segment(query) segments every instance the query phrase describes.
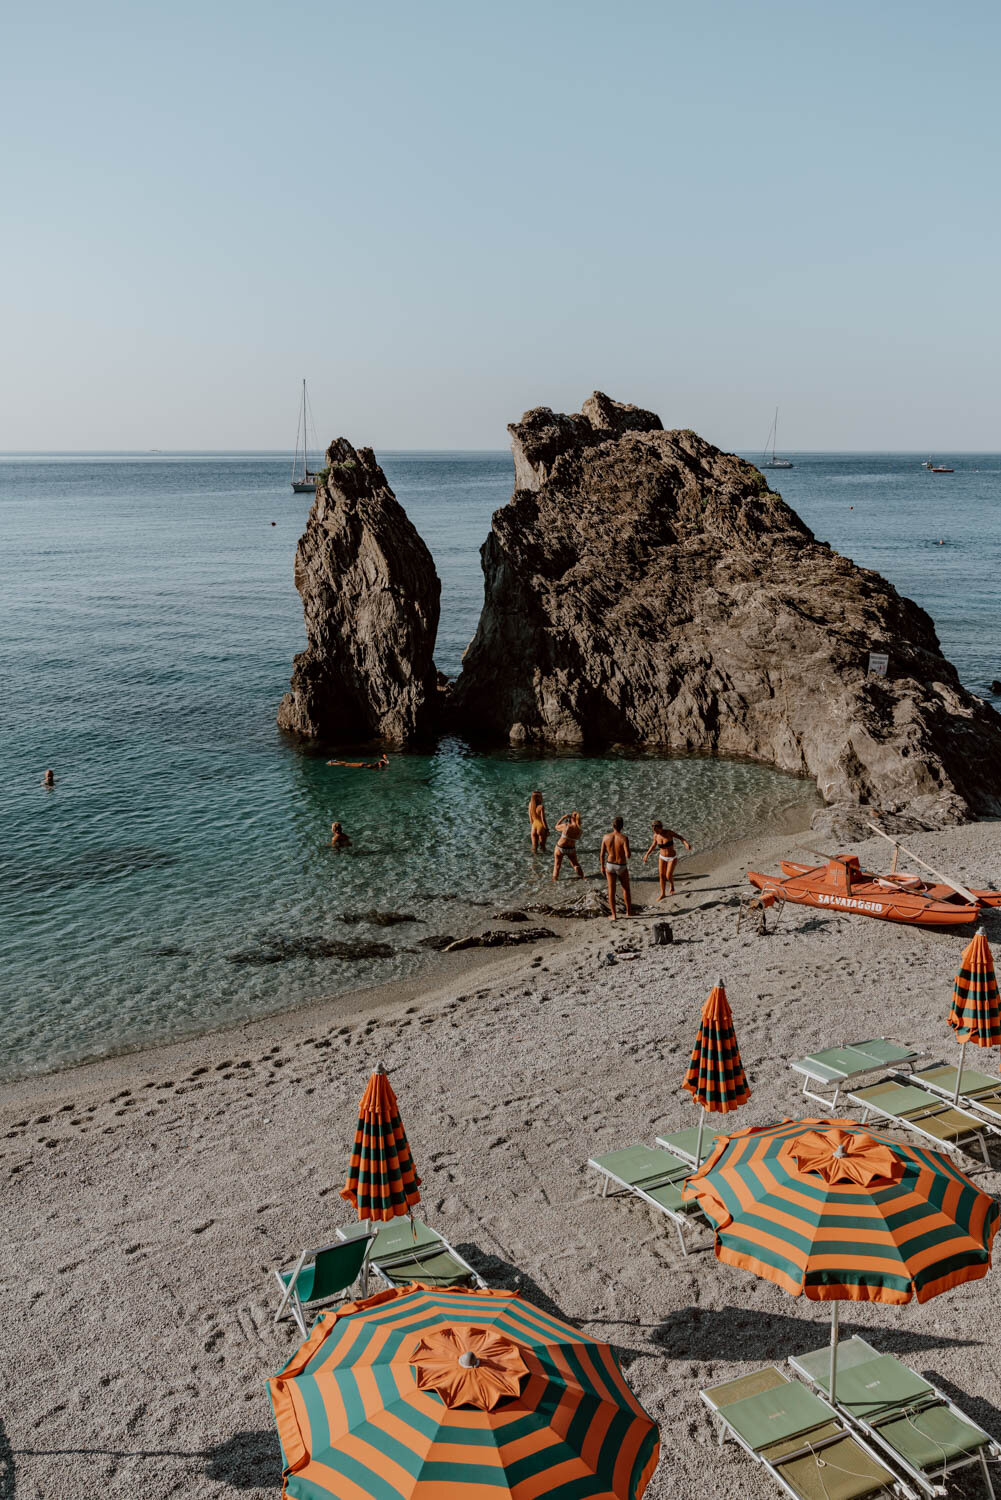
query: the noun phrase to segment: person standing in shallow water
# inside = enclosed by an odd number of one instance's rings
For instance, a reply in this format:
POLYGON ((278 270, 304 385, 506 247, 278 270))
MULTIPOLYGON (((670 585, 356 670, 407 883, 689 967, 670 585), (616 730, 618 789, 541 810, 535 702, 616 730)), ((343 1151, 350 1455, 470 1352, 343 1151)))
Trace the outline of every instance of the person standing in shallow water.
POLYGON ((545 852, 549 832, 542 795, 541 791, 533 791, 529 803, 529 813, 531 832, 532 853, 545 852))
POLYGON ((582 823, 579 811, 575 810, 564 816, 557 821, 556 827, 561 836, 554 850, 553 882, 558 881, 563 858, 566 857, 575 871, 578 879, 585 879, 576 851, 576 846, 582 834, 582 823))
POLYGON ((350 847, 352 842, 348 835, 344 832, 340 821, 333 821, 331 828, 331 847, 339 849, 350 847))
POLYGON ((607 879, 610 919, 616 921, 616 883, 621 885, 626 917, 632 916, 630 880, 627 863, 631 853, 628 838, 623 831, 623 818, 617 815, 613 820, 612 831, 604 836, 601 847, 601 870, 607 879))
POLYGON ((690 853, 691 844, 680 834, 665 828, 660 820, 655 820, 652 824, 653 839, 650 846, 642 858, 645 865, 651 853, 657 849, 660 892, 657 901, 662 901, 667 894, 675 895, 674 873, 677 861, 675 840, 680 840, 690 853))

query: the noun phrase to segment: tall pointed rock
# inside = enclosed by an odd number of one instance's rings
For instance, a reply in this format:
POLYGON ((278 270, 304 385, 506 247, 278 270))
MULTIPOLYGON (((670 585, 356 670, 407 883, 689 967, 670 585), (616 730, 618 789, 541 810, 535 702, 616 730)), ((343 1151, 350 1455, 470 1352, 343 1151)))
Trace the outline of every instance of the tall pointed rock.
POLYGON ((420 737, 433 715, 437 692, 433 655, 439 616, 440 584, 430 552, 395 497, 371 449, 357 449, 340 437, 326 451, 326 468, 295 556, 295 583, 303 603, 308 648, 295 658, 290 690, 279 705, 278 726, 305 738, 346 743, 376 738, 403 744, 420 737))

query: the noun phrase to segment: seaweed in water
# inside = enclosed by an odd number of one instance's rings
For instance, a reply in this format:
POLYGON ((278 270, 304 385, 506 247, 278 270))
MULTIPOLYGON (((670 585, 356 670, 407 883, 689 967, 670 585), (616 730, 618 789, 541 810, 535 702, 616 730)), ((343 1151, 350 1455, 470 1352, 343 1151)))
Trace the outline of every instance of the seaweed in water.
POLYGON ((422 922, 421 919, 412 914, 389 911, 384 912, 373 909, 362 912, 344 912, 341 919, 346 923, 351 924, 363 923, 386 927, 401 924, 422 922))
POLYGON ((346 942, 341 940, 310 936, 291 938, 276 936, 261 938, 259 947, 226 954, 226 961, 234 964, 259 965, 279 963, 298 958, 332 958, 355 961, 393 957, 394 950, 390 944, 368 941, 346 942))

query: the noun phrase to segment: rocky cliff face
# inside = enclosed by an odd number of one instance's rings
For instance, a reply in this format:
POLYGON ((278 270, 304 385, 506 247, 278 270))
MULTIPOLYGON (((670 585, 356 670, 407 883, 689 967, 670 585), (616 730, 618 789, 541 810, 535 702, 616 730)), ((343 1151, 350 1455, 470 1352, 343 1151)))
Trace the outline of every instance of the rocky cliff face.
POLYGON ((296 554, 295 583, 303 603, 308 647, 295 658, 290 689, 277 712, 279 726, 307 738, 346 742, 380 738, 404 744, 423 733, 432 715, 437 694, 433 653, 439 617, 440 584, 430 553, 396 499, 371 449, 356 450, 342 437, 326 450, 326 476, 320 485, 296 554))
POLYGON ((743 755, 814 777, 826 802, 912 816, 931 825, 960 820, 971 813, 1001 811, 1001 717, 961 687, 954 668, 943 658, 931 619, 874 572, 861 569, 819 542, 752 465, 719 451, 690 431, 665 432, 657 416, 596 394, 572 417, 537 408, 511 427, 517 488, 509 504, 496 513, 483 552, 485 607, 451 700, 454 718, 466 732, 520 743, 593 746, 617 742, 743 755), (886 679, 865 675, 869 650, 888 651, 891 671, 886 679))

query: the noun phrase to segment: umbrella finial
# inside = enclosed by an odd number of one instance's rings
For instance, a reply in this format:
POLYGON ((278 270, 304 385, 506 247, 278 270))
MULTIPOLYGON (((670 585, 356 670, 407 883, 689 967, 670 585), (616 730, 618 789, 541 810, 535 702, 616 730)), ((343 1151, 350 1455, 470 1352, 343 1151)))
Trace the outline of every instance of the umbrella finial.
POLYGON ((976 929, 976 935, 986 937, 987 935, 985 927, 982 925, 976 929))
POLYGON ((375 1068, 375 1073, 385 1075, 387 1070, 383 1061, 379 1060, 375 1068))
POLYGON ((468 1369, 477 1367, 481 1364, 479 1358, 470 1350, 466 1350, 459 1356, 458 1363, 461 1367, 468 1369))

